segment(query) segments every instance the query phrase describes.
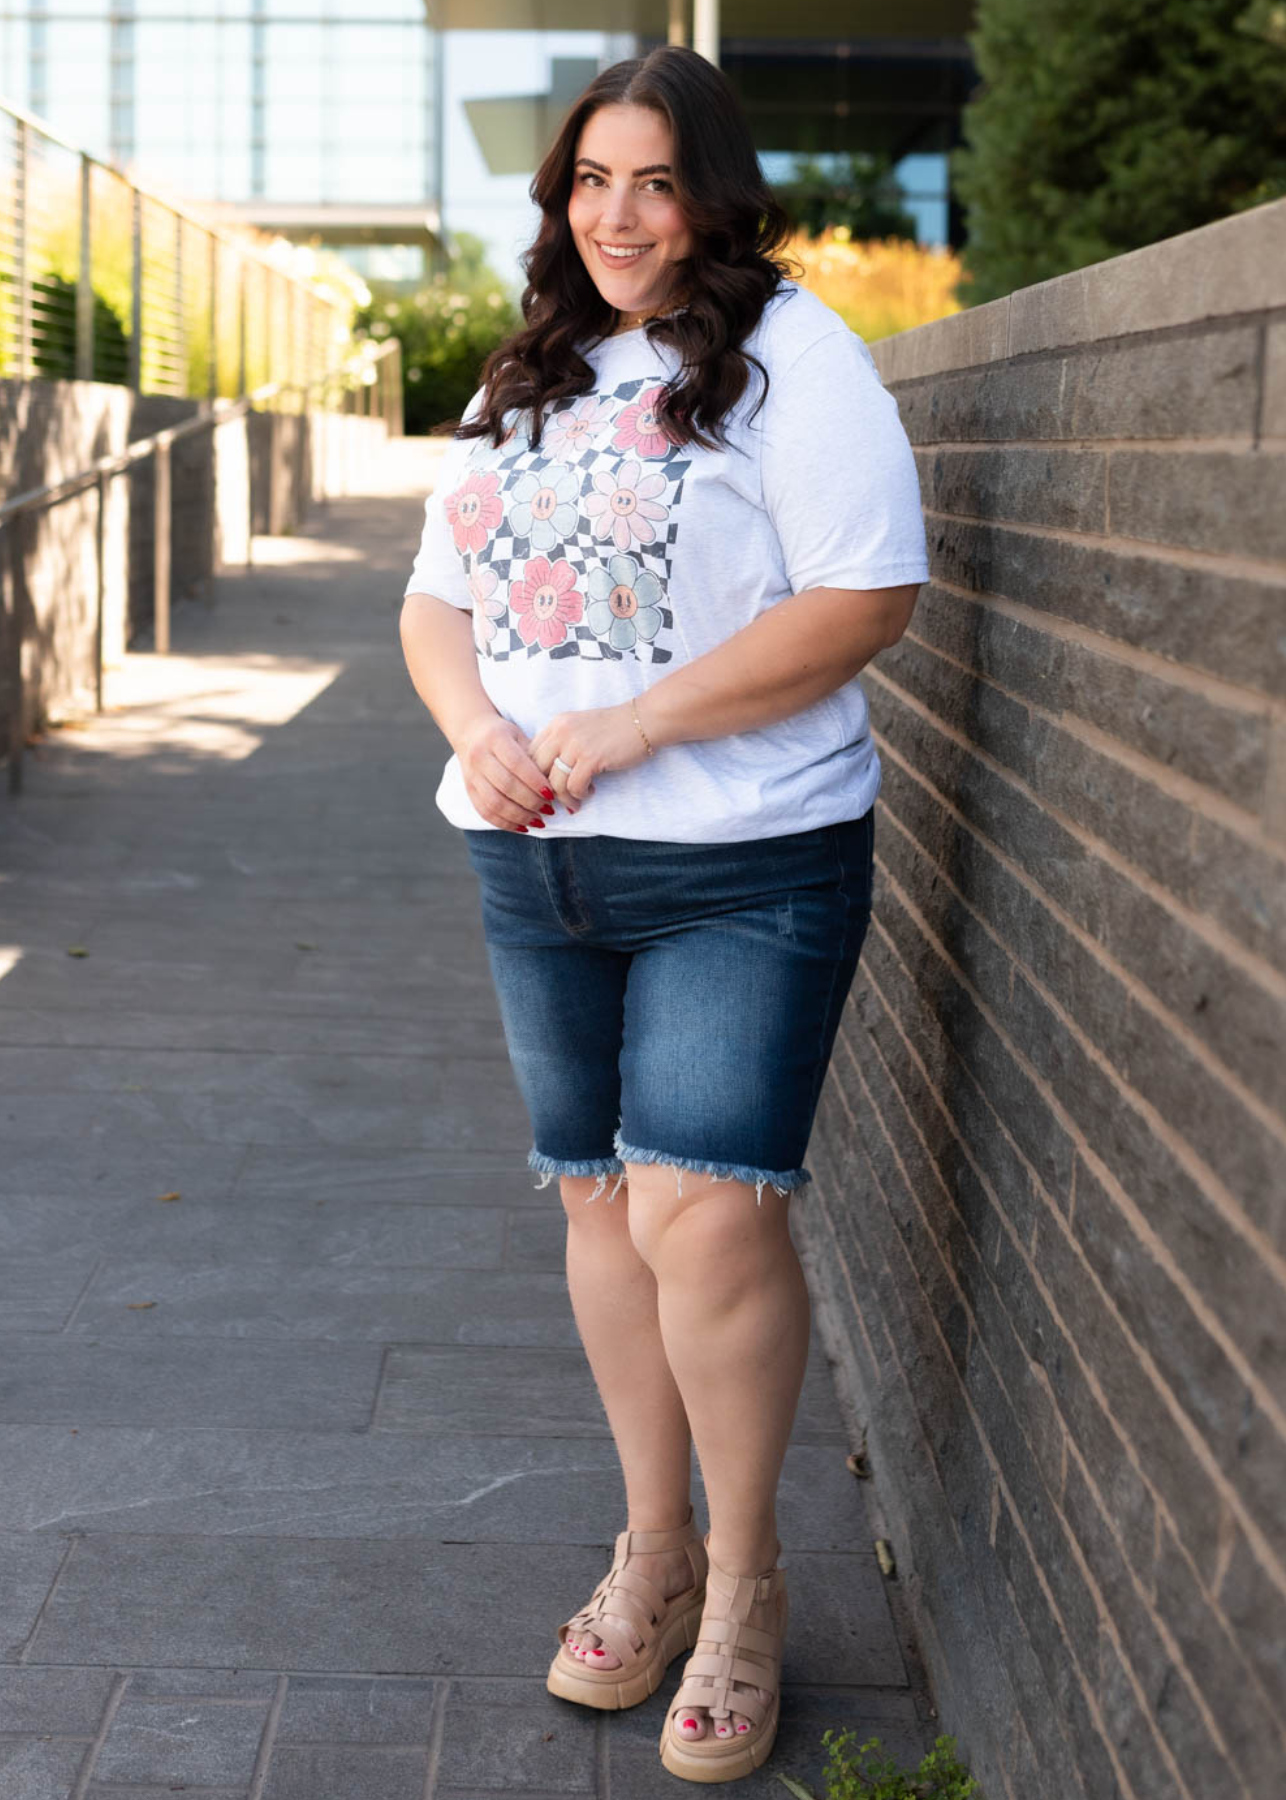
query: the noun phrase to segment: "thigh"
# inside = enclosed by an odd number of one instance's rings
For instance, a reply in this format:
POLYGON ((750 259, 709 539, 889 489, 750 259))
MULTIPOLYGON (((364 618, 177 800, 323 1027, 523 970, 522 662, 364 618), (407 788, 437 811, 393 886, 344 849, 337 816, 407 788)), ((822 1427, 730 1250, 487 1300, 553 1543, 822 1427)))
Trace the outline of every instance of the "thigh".
POLYGON ((706 918, 657 936, 635 954, 626 986, 619 1151, 624 1161, 673 1161, 717 1173, 735 1169, 742 1180, 771 1172, 790 1186, 807 1179, 803 1158, 846 995, 853 977, 871 911, 872 819, 865 818, 755 845, 753 855, 730 862, 726 878, 713 870, 706 918))
POLYGON ((620 1056, 629 955, 583 941, 567 931, 543 877, 544 858, 524 839, 501 833, 466 832, 472 862, 480 881, 486 947, 512 1068, 531 1121, 534 1144, 533 1166, 565 1173, 598 1173, 580 1164, 616 1163, 613 1146, 620 1105, 620 1056))

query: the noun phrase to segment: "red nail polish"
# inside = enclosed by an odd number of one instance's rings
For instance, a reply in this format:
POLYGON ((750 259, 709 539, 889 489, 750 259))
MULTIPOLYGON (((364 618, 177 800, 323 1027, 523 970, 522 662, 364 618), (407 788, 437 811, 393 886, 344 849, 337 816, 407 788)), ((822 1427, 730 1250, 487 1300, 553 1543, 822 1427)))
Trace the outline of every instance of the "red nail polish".
POLYGON ((555 810, 553 806, 549 804, 543 804, 540 809, 542 814, 553 816, 555 810))
POLYGON ((683 1722, 685 1728, 695 1728, 697 1722, 693 1719, 688 1719, 683 1722))
POLYGON ((542 787, 540 791, 543 797, 548 800, 553 800, 555 797, 553 790, 548 787, 542 787))
POLYGON ((519 825, 514 827, 515 831, 525 834, 528 828, 522 825, 519 825))
POLYGON ((544 829, 544 820, 539 817, 533 817, 529 822, 530 826, 539 829, 544 829))

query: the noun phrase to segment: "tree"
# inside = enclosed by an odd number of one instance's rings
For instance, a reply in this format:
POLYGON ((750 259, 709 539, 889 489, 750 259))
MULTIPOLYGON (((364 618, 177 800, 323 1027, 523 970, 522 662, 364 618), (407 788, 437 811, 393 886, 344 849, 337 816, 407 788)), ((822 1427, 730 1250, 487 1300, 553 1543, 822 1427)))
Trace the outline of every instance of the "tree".
POLYGON ((809 156, 796 157, 790 180, 774 185, 775 194, 788 213, 796 230, 816 239, 830 226, 847 227, 853 239, 915 238, 915 221, 903 208, 901 190, 888 157, 858 151, 822 159, 809 156))
POLYGON ((951 155, 954 186, 967 210, 966 280, 958 297, 969 306, 1171 236, 1286 194, 1286 9, 1281 0, 1044 0, 980 0, 977 27, 970 40, 983 85, 964 110, 965 147, 951 155))

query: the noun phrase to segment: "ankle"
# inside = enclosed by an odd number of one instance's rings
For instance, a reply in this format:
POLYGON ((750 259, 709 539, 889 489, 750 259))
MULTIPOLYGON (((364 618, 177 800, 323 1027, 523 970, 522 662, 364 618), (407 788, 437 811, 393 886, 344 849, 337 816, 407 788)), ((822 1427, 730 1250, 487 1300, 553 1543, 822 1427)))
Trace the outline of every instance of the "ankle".
POLYGON ((781 1554, 781 1542, 776 1537, 756 1542, 724 1543, 716 1539, 713 1532, 709 1536, 707 1548, 710 1562, 725 1573, 737 1577, 754 1578, 775 1571, 781 1554))

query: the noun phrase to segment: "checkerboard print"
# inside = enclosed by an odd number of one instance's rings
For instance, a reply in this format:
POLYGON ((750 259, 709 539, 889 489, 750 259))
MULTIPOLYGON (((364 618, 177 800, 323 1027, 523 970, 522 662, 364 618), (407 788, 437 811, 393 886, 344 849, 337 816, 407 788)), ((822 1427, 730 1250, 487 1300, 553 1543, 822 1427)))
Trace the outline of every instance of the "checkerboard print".
POLYGON ((564 403, 546 412, 540 452, 530 450, 525 435, 471 459, 460 487, 446 501, 474 604, 475 635, 480 654, 500 660, 519 656, 664 663, 673 658, 673 616, 668 591, 684 483, 691 456, 663 437, 652 410, 662 393, 654 375, 564 403))

